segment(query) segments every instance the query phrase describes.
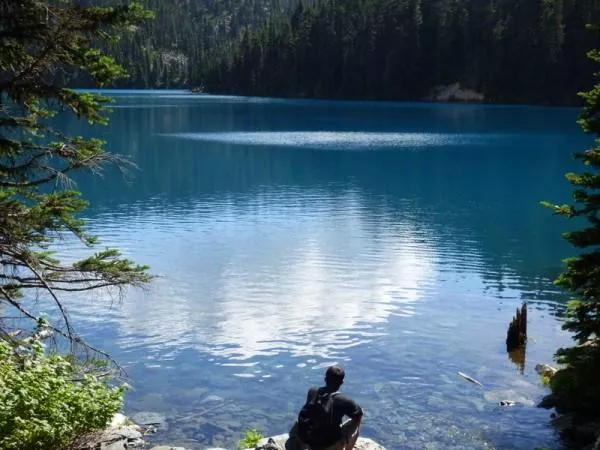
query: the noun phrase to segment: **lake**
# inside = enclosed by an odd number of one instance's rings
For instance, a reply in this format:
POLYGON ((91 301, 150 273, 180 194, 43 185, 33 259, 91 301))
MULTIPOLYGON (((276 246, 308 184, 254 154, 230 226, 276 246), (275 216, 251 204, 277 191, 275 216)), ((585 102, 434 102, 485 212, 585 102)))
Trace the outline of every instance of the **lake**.
MULTIPOLYGON (((116 99, 110 125, 94 129, 73 119, 61 118, 61 126, 73 133, 102 136, 111 151, 129 156, 140 167, 124 177, 110 169, 100 178, 78 177, 79 187, 92 204, 86 213, 90 230, 101 238, 102 245, 120 247, 128 257, 151 266, 158 279, 145 291, 130 290, 122 300, 98 294, 73 300, 69 311, 88 341, 111 352, 127 369, 133 389, 127 396, 126 413, 156 412, 167 421, 153 440, 200 450, 213 445, 233 448, 245 429, 253 427, 271 435, 289 430, 310 386, 319 384, 328 364, 343 363, 348 375, 343 389, 366 409, 363 433, 392 449, 507 449, 560 448, 549 422, 549 412, 534 407, 546 392, 533 368, 538 363, 551 363, 554 351, 571 340, 561 328, 565 297, 551 283, 571 249, 560 236, 569 223, 539 205, 540 200, 567 201, 571 192, 563 173, 578 167, 570 155, 590 143, 575 124, 577 109, 437 104, 304 101, 193 95, 177 91, 109 91, 116 99), (522 302, 529 304, 529 336, 525 360, 510 359, 505 350, 506 327, 522 302), (484 383, 483 388, 465 381, 456 372, 462 371, 484 383), (499 407, 500 400, 518 401, 515 407, 499 407)), ((75 256, 83 251, 69 240, 61 249, 75 256)))

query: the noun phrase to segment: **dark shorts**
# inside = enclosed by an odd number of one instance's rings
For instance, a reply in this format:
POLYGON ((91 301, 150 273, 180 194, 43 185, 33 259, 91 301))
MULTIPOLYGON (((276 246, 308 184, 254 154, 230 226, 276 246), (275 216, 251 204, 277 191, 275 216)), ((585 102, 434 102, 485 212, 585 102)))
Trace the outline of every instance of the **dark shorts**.
MULTIPOLYGON (((312 448, 302 442, 296 432, 296 423, 290 432, 290 440, 292 445, 289 446, 289 450, 343 450, 349 442, 357 437, 359 429, 360 420, 350 419, 341 424, 341 432, 342 436, 339 441, 327 447, 312 448)), ((286 450, 288 450, 288 446, 286 446, 286 450)))

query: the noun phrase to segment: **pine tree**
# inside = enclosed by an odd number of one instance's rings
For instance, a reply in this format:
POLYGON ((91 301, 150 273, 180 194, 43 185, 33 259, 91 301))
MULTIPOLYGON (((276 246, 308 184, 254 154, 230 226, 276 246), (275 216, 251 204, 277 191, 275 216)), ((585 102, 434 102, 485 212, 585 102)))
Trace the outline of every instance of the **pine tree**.
MULTIPOLYGON (((593 147, 575 156, 583 162, 585 169, 580 173, 568 173, 567 178, 574 187, 574 205, 550 205, 556 213, 571 218, 584 219, 588 222, 585 228, 565 233, 565 238, 578 249, 582 249, 581 253, 567 260, 567 270, 556 280, 557 284, 567 289, 574 296, 568 307, 568 318, 563 328, 572 332, 578 345, 561 349, 557 353, 558 361, 566 366, 552 378, 552 390, 558 395, 562 409, 574 412, 580 419, 587 420, 591 417, 600 416, 600 331, 600 157, 600 82, 589 91, 581 94, 586 104, 579 121, 584 131, 597 137, 593 147)), ((588 54, 593 61, 600 62, 600 50, 594 50, 588 54)))
MULTIPOLYGON (((41 305, 39 309, 49 312, 54 308, 59 319, 45 327, 66 338, 74 350, 85 344, 78 336, 71 323, 61 294, 82 292, 104 288, 122 289, 128 286, 139 286, 151 280, 146 268, 121 257, 118 251, 113 249, 101 250, 79 261, 62 264, 56 257, 57 240, 70 233, 91 249, 98 241, 85 231, 84 222, 79 216, 86 205, 79 192, 70 188, 70 175, 75 172, 98 172, 106 163, 115 163, 125 168, 127 162, 104 150, 102 141, 94 138, 85 139, 54 128, 51 119, 57 113, 70 113, 93 124, 106 124, 109 98, 96 94, 80 92, 64 87, 70 75, 85 73, 99 87, 125 74, 124 69, 95 46, 116 41, 123 32, 134 30, 138 24, 152 15, 137 3, 110 8, 75 6, 72 1, 0 0, 0 311, 15 310, 20 316, 41 323, 45 321, 33 312, 35 302, 41 305)), ((0 317, 0 339, 19 345, 18 331, 9 329, 7 322, 0 317)))

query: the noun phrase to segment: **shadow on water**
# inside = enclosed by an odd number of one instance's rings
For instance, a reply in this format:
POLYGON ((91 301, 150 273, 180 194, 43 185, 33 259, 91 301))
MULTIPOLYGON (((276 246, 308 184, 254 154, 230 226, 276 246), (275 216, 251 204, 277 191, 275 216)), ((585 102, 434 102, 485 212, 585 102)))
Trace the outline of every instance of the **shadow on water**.
MULTIPOLYGON (((128 182, 110 169, 101 180, 80 178, 78 183, 91 204, 86 217, 105 244, 121 246, 129 256, 148 264, 161 276, 147 294, 132 292, 120 308, 109 311, 88 302, 73 308, 78 320, 86 322, 89 338, 106 346, 127 364, 136 388, 129 397, 130 412, 150 410, 165 414, 169 427, 157 439, 193 448, 230 444, 250 425, 274 434, 288 429, 310 384, 319 382, 325 365, 339 361, 349 369, 347 388, 369 412, 364 430, 391 448, 512 448, 557 447, 545 413, 531 407, 544 392, 531 365, 551 360, 553 351, 569 339, 560 329, 563 297, 551 284, 570 248, 559 238, 566 225, 539 206, 539 200, 568 201, 569 187, 562 174, 574 166, 570 153, 586 145, 574 123, 576 111, 567 109, 491 107, 487 106, 302 102, 202 97, 165 93, 120 95, 109 127, 101 131, 111 150, 129 155, 139 167, 128 182), (505 355, 506 324, 522 300, 530 305, 528 353, 505 355), (484 383, 484 390, 467 384, 455 374, 465 370, 484 383), (496 405, 503 399, 516 400, 520 406, 506 411, 496 405)), ((81 123, 63 121, 63 126, 83 135, 91 132, 81 123)))

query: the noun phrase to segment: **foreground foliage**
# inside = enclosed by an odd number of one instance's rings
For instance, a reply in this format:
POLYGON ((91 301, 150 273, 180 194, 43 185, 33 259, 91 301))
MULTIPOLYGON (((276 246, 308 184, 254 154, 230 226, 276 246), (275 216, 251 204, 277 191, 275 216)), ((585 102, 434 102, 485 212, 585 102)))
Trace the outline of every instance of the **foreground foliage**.
POLYGON ((98 242, 87 233, 80 215, 87 204, 71 186, 70 177, 73 172, 97 172, 107 163, 126 164, 117 156, 106 152, 101 140, 70 135, 52 127, 52 117, 58 114, 72 114, 93 124, 105 124, 109 97, 67 89, 63 83, 72 77, 86 76, 94 84, 103 85, 125 74, 122 67, 94 46, 116 41, 123 32, 132 30, 150 14, 136 3, 110 8, 91 7, 70 0, 0 0, 0 449, 56 449, 82 433, 103 427, 121 405, 122 392, 101 380, 93 366, 82 364, 90 356, 108 356, 82 340, 69 320, 66 300, 92 290, 115 288, 117 293, 128 286, 140 286, 151 280, 146 268, 124 258, 114 249, 102 249, 77 260, 62 263, 55 252, 64 240, 74 238, 90 249, 98 242), (56 348, 68 348, 68 356, 46 355, 41 341, 51 337, 56 348), (31 331, 43 325, 44 338, 36 332, 33 341, 31 331), (45 312, 52 321, 41 319, 45 312))
MULTIPOLYGON (((562 410, 574 412, 580 419, 587 420, 600 416, 600 347, 599 343, 600 331, 600 155, 600 82, 589 91, 581 94, 586 103, 580 119, 580 124, 585 132, 598 136, 593 147, 576 156, 583 162, 585 169, 580 173, 568 173, 567 178, 574 187, 574 205, 551 205, 558 214, 571 218, 585 219, 587 223, 585 228, 565 234, 566 239, 577 248, 582 250, 580 254, 567 260, 567 269, 555 282, 569 291, 574 296, 568 307, 568 319, 563 328, 573 332, 577 345, 573 347, 560 349, 557 353, 558 361, 566 366, 552 378, 551 384, 552 390, 559 396, 562 410)), ((596 62, 600 62, 600 51, 595 50, 590 53, 590 58, 596 62)), ((599 34, 599 30, 595 29, 594 33, 599 34)))
POLYGON ((264 435, 259 431, 255 429, 246 430, 243 439, 239 442, 238 446, 240 449, 244 449, 255 448, 258 444, 258 442, 264 438, 264 435))
POLYGON ((115 413, 122 408, 123 388, 111 387, 92 373, 83 374, 80 367, 69 358, 55 354, 47 356, 43 344, 37 340, 27 347, 27 351, 16 352, 7 342, 0 341, 0 448, 5 450, 58 449, 68 444, 77 437, 85 433, 103 428, 115 413))

